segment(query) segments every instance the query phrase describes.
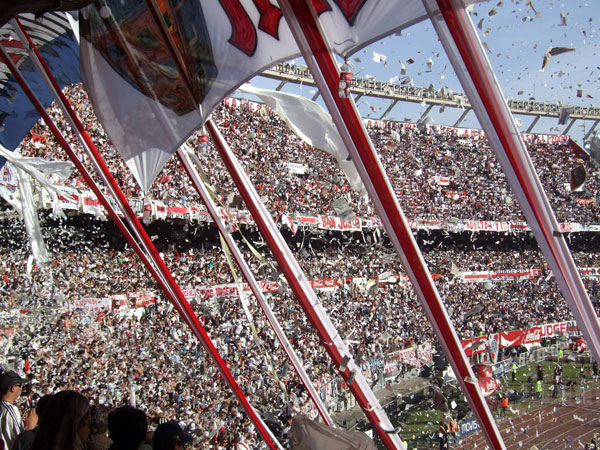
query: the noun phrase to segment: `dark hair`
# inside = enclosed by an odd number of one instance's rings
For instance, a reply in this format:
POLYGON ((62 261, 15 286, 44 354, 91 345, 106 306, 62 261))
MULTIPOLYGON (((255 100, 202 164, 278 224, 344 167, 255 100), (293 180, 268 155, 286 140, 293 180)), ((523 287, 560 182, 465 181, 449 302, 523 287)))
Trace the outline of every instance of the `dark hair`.
POLYGON ((108 415, 112 412, 112 408, 107 405, 100 404, 102 405, 92 405, 91 410, 91 434, 105 434, 108 430, 108 415))
POLYGON ((130 406, 124 406, 116 409, 108 415, 108 422, 109 436, 113 442, 112 448, 119 450, 137 450, 146 437, 147 428, 148 424, 145 412, 130 406))
POLYGON ((41 418, 49 403, 53 396, 53 394, 47 394, 38 399, 35 409, 37 414, 39 418, 41 418))
POLYGON ((88 399, 78 392, 70 390, 65 390, 53 395, 47 403, 44 409, 35 438, 32 445, 31 450, 78 450, 84 448, 84 444, 80 439, 77 432, 84 418, 89 415, 90 408, 88 399))

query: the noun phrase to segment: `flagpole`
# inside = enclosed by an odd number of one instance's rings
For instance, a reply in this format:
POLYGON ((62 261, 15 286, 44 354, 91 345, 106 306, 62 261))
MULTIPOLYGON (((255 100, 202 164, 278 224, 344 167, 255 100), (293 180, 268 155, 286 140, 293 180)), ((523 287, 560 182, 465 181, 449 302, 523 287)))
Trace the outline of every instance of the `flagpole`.
POLYGON ((209 212, 249 285, 253 293, 288 357, 322 418, 327 425, 333 425, 333 421, 315 389, 273 312, 258 285, 249 267, 235 242, 232 238, 219 214, 213 201, 188 155, 191 149, 185 147, 178 150, 177 154, 184 168, 206 206, 209 212))
POLYGON ((579 326, 585 337, 596 360, 600 362, 600 323, 560 228, 509 108, 472 22, 461 1, 453 0, 423 0, 425 7, 459 79, 498 160, 544 255, 579 326))
MULTIPOLYGON (((204 186, 197 180, 198 174, 192 164, 186 164, 187 155, 179 148, 177 154, 189 176, 208 209, 214 221, 218 226, 221 234, 226 240, 226 242, 242 272, 252 288, 254 295, 283 346, 286 352, 321 416, 327 425, 333 425, 333 422, 307 375, 285 336, 256 283, 244 259, 226 230, 208 195, 203 195, 204 186)), ((146 4, 161 35, 184 83, 191 99, 195 100, 191 81, 187 72, 182 58, 167 28, 160 10, 155 0, 146 0, 146 4)))
MULTIPOLYGON (((50 122, 49 127, 71 160, 82 175, 88 185, 92 190, 104 207, 109 215, 113 220, 128 242, 144 262, 149 264, 149 261, 137 242, 105 197, 96 183, 87 170, 82 164, 78 158, 64 138, 54 126, 51 119, 42 107, 40 114, 46 123, 50 122)), ((0 56, 3 61, 7 56, 2 47, 0 45, 0 56)), ((37 99, 31 102, 36 106, 37 99)), ((151 272, 158 275, 152 267, 151 272)), ((17 81, 20 80, 16 75, 17 81)))
MULTIPOLYGON (((349 350, 318 300, 306 277, 269 214, 260 201, 259 197, 252 184, 214 123, 209 119, 207 123, 207 129, 225 164, 252 215, 296 297, 312 325, 316 330, 327 352, 338 369, 343 379, 348 382, 350 390, 387 449, 405 449, 388 418, 361 372, 358 366, 351 357, 349 350)), ((191 97, 194 98, 192 86, 183 63, 170 34, 166 28, 162 15, 154 0, 145 0, 174 61, 191 97)))
POLYGON ((359 366, 353 359, 347 347, 316 296, 299 264, 287 245, 269 213, 260 201, 259 196, 245 172, 213 121, 209 119, 206 123, 206 127, 232 178, 250 211, 258 227, 280 268, 311 324, 316 330, 322 344, 360 406, 375 431, 388 449, 405 449, 388 418, 361 372, 359 366))
MULTIPOLYGON (((158 254, 156 249, 139 221, 131 209, 122 192, 106 166, 101 156, 87 135, 81 123, 60 90, 47 66, 40 56, 31 40, 27 39, 30 46, 43 68, 41 72, 51 82, 49 87, 51 91, 66 110, 68 116, 76 125, 81 137, 87 136, 84 142, 90 153, 90 157, 115 191, 116 197, 127 218, 131 220, 143 243, 160 272, 156 271, 151 262, 147 258, 142 258, 148 269, 153 275, 178 312, 215 362, 221 373, 247 412, 265 442, 271 449, 275 450, 276 446, 268 430, 241 390, 215 346, 166 266, 158 254)), ((79 167, 83 167, 78 159, 35 95, 10 58, 0 45, 0 55, 31 101, 69 156, 74 158, 73 162, 79 167)), ((24 37, 29 38, 17 22, 17 29, 23 33, 24 37)), ((103 199, 103 195, 98 188, 97 194, 99 199, 103 199)))
POLYGON ((340 98, 339 91, 340 72, 319 23, 311 1, 305 0, 278 0, 281 9, 337 127, 377 210, 418 296, 429 320, 455 373, 469 403, 480 423, 492 448, 501 450, 505 447, 489 408, 476 384, 475 378, 456 332, 434 283, 394 192, 365 129, 352 98, 340 98))

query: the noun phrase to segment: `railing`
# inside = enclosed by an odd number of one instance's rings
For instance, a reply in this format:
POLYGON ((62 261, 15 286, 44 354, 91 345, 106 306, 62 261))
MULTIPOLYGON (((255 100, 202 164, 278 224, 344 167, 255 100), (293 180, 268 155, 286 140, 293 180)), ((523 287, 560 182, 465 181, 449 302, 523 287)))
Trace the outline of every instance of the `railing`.
MULTIPOLYGON (((420 102, 424 101, 429 104, 444 105, 459 108, 472 108, 465 94, 456 92, 450 89, 435 90, 427 88, 380 81, 362 78, 353 78, 351 86, 351 92, 374 97, 379 97, 412 102, 420 102)), ((573 106, 526 100, 520 100, 508 99, 508 105, 512 112, 516 114, 550 117, 560 117, 563 110, 568 108, 571 119, 600 120, 600 108, 592 107, 573 106)), ((262 76, 297 83, 316 85, 307 67, 301 67, 287 63, 280 63, 260 75, 262 76)))

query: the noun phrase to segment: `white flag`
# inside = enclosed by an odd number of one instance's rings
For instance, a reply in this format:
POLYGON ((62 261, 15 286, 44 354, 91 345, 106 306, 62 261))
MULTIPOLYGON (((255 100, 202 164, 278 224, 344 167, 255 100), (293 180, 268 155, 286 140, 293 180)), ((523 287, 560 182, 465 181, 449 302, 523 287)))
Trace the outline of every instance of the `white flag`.
POLYGON ((345 174, 352 189, 356 191, 366 192, 355 166, 349 158, 349 154, 330 116, 319 104, 302 96, 276 91, 260 89, 247 84, 240 87, 240 91, 256 95, 275 111, 299 137, 310 145, 325 151, 334 157, 338 165, 345 174))
MULTIPOLYGON (((107 0, 100 11, 93 3, 81 11, 80 34, 82 77, 92 100, 96 112, 109 136, 130 167, 143 190, 147 191, 165 162, 206 119, 220 101, 253 76, 276 64, 297 57, 299 51, 280 9, 273 2, 200 0, 182 0, 174 7, 171 2, 159 2, 163 16, 170 24, 170 30, 181 54, 193 93, 192 98, 145 3, 138 0, 107 0)), ((424 19, 426 15, 421 0, 394 2, 387 0, 366 0, 351 2, 327 2, 314 0, 313 4, 333 50, 340 55, 348 55, 378 39, 424 19)))

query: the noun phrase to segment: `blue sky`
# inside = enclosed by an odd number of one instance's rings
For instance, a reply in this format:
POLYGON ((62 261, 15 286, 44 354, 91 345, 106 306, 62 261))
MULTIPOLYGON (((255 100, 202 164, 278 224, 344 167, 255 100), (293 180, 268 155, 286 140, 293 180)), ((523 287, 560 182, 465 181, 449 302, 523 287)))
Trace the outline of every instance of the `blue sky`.
MULTIPOLYGON (((600 0, 566 0, 561 2, 544 0, 497 0, 476 5, 472 12, 472 18, 504 94, 507 99, 530 100, 585 106, 600 106, 600 100, 600 0), (574 51, 552 57, 544 71, 540 71, 544 55, 550 46, 575 48, 574 51), (582 97, 577 97, 577 90, 581 90, 582 97)), ((429 87, 431 83, 436 90, 446 87, 458 92, 463 92, 433 28, 426 20, 402 32, 401 36, 390 36, 353 55, 354 72, 360 77, 373 76, 378 80, 387 81, 395 77, 405 78, 400 73, 403 63, 406 70, 406 75, 411 77, 415 86, 429 87), (373 61, 374 52, 385 55, 386 63, 373 61), (430 58, 433 64, 429 70, 427 64, 430 58), (413 64, 406 63, 410 59, 414 60, 413 64)), ((398 120, 409 118, 416 122, 425 107, 417 104, 399 103, 386 117, 398 120)), ((390 102, 362 98, 358 104, 361 115, 379 118, 390 102)), ((430 114, 435 124, 452 125, 461 114, 461 110, 448 108, 442 113, 435 107, 430 114)), ((558 124, 556 119, 541 119, 533 132, 559 134, 567 127, 558 124)), ((593 121, 578 121, 568 133, 581 144, 593 121)), ((288 83, 283 90, 312 97, 315 89, 308 86, 299 87, 288 83)), ((258 87, 275 88, 278 82, 261 78, 251 82, 258 87)), ((480 128, 472 111, 461 126, 480 128)), ((522 130, 526 130, 534 117, 519 116, 523 123, 522 130)), ((302 65, 303 61, 299 59, 295 62, 302 65)))

